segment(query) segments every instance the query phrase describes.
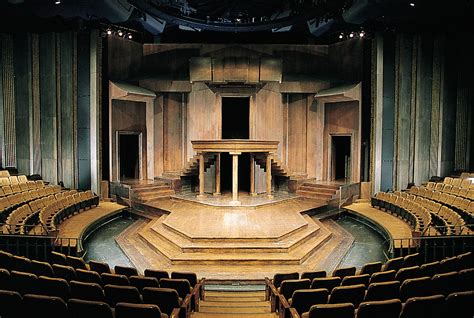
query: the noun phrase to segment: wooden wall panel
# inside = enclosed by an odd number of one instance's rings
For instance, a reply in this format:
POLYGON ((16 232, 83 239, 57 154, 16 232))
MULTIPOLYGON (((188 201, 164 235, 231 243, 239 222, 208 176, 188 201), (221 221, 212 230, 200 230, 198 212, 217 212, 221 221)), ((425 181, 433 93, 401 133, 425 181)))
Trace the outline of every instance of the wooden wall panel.
POLYGON ((60 157, 58 163, 58 167, 60 178, 66 187, 72 188, 76 188, 75 167, 75 159, 76 155, 75 151, 76 127, 76 97, 77 74, 76 65, 77 61, 75 52, 76 48, 75 34, 71 32, 67 32, 59 34, 60 48, 60 84, 59 99, 60 135, 60 157))
POLYGON ((113 36, 107 36, 108 68, 108 80, 123 80, 141 74, 141 62, 143 55, 143 48, 141 43, 113 36))
POLYGON ((13 63, 14 59, 13 38, 9 35, 2 35, 0 39, 2 43, 0 55, 2 68, 2 78, 1 76, 3 93, 3 131, 1 132, 4 136, 3 139, 3 158, 2 163, 4 167, 16 167, 16 140, 15 117, 15 84, 14 65, 13 63))
POLYGON ((351 143, 351 148, 352 182, 359 182, 359 169, 357 168, 360 163, 359 157, 360 159, 359 126, 359 107, 357 101, 348 102, 328 103, 325 104, 325 115, 324 144, 323 148, 324 155, 323 159, 324 165, 324 175, 329 178, 329 162, 331 142, 330 135, 341 135, 352 136, 351 143))
POLYGON ((318 102, 314 99, 312 95, 307 96, 308 101, 307 124, 307 156, 306 169, 308 178, 315 178, 318 180, 324 180, 325 178, 323 172, 323 155, 324 137, 325 107, 324 103, 318 102))
POLYGON ((221 98, 202 83, 193 83, 192 92, 189 94, 187 106, 186 153, 186 161, 190 159, 193 155, 191 140, 204 140, 221 139, 221 98))
POLYGON ((430 171, 430 154, 432 99, 432 84, 433 46, 433 42, 432 38, 426 36, 418 38, 417 43, 418 56, 417 73, 416 82, 417 80, 416 95, 415 132, 414 174, 414 183, 417 185, 427 181, 430 177, 429 173, 430 171))
POLYGON ((164 135, 164 100, 163 95, 159 95, 155 100, 154 115, 154 152, 155 150, 154 157, 155 161, 154 172, 155 176, 160 176, 163 174, 164 154, 163 141, 164 135))
POLYGON ((183 140, 183 127, 182 119, 183 121, 182 104, 183 102, 181 93, 169 93, 164 95, 163 134, 164 169, 164 172, 179 172, 183 166, 183 146, 182 148, 183 140))
POLYGON ((112 114, 113 118, 112 125, 112 180, 117 180, 118 175, 117 174, 119 168, 117 158, 117 131, 130 132, 137 132, 142 134, 142 142, 141 146, 142 152, 142 160, 141 171, 144 178, 146 178, 146 173, 147 169, 146 162, 146 105, 144 102, 140 102, 120 100, 112 100, 112 114))
POLYGON ((41 143, 42 163, 41 170, 42 178, 54 184, 58 184, 57 163, 57 146, 58 142, 57 138, 58 134, 57 127, 57 76, 56 54, 57 50, 56 43, 56 35, 53 33, 40 34, 39 40, 40 58, 40 97, 41 119, 41 143))
POLYGON ((279 91, 279 85, 274 83, 268 83, 256 94, 255 103, 255 113, 252 119, 252 110, 251 110, 250 133, 250 139, 274 140, 279 142, 277 156, 281 160, 283 156, 282 155, 284 111, 283 102, 281 94, 279 91))
POLYGON ((411 119, 412 81, 412 51, 413 37, 406 35, 402 35, 397 40, 397 52, 396 61, 397 65, 395 97, 396 97, 396 107, 395 105, 396 115, 395 158, 395 189, 406 189, 408 184, 412 178, 410 175, 410 138, 410 128, 412 123, 411 119))
POLYGON ((307 146, 307 132, 306 128, 307 118, 307 101, 306 94, 289 94, 288 117, 288 159, 287 166, 291 172, 301 175, 306 174, 307 146))
POLYGON ((14 36, 14 44, 15 56, 14 60, 15 76, 15 116, 17 167, 19 173, 28 175, 31 174, 32 166, 31 148, 32 144, 32 125, 30 124, 32 115, 31 90, 32 81, 31 76, 31 38, 29 34, 19 33, 14 36))

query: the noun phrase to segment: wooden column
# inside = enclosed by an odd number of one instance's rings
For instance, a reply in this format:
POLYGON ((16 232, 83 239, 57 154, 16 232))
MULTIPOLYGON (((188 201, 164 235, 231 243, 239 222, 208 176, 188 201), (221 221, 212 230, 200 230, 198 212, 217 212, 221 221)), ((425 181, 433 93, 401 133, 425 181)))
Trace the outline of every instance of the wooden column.
POLYGON ((232 201, 229 203, 232 205, 240 205, 240 201, 238 201, 238 155, 241 153, 230 153, 232 156, 232 164, 233 162, 232 169, 232 201))
POLYGON ((271 153, 269 153, 267 154, 266 163, 266 178, 267 196, 270 198, 274 196, 272 196, 271 187, 271 179, 272 181, 271 170, 272 158, 271 153))
POLYGON ((214 195, 220 195, 221 193, 221 189, 220 180, 221 182, 220 175, 221 171, 220 162, 221 154, 219 153, 216 154, 215 163, 215 191, 214 195))
POLYGON ((204 153, 199 153, 199 193, 198 197, 204 197, 204 153))
POLYGON ((250 156, 250 195, 252 196, 256 196, 257 194, 255 190, 255 159, 254 154, 251 153, 250 156))

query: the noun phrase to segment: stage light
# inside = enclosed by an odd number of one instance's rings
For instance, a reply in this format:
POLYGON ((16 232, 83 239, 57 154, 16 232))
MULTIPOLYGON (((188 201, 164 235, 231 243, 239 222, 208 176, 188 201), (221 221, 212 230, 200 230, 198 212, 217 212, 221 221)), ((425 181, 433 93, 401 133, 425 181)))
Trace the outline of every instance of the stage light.
POLYGON ((109 28, 106 33, 109 35, 113 34, 112 33, 112 32, 109 28))
POLYGON ((120 30, 119 29, 118 34, 119 36, 123 36, 123 32, 120 30))
POLYGON ((55 0, 55 4, 61 4, 61 0, 55 0))
POLYGON ((410 2, 409 4, 411 7, 415 7, 415 3, 414 2, 410 2))
POLYGON ((339 35, 339 39, 343 39, 343 34, 342 33, 339 35))
POLYGON ((361 38, 365 36, 365 34, 362 30, 359 34, 360 39, 361 38))
POLYGON ((349 35, 350 38, 353 38, 354 37, 354 33, 352 31, 349 35))
POLYGON ((128 34, 128 38, 131 39, 132 39, 132 34, 128 34))

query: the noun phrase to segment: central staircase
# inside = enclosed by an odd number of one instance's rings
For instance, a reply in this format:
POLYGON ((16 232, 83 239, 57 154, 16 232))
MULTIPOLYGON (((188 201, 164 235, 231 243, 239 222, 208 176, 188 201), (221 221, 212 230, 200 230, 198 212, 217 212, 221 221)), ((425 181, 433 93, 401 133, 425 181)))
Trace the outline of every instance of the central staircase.
POLYGON ((299 186, 296 192, 297 195, 303 197, 318 199, 328 202, 336 198, 337 197, 337 193, 339 189, 339 185, 335 184, 324 184, 313 182, 305 182, 300 186, 299 186))
POLYGON ((205 286, 205 299, 200 301, 199 311, 192 314, 191 317, 198 318, 202 318, 206 317, 213 318, 231 318, 235 317, 246 318, 253 318, 257 317, 262 318, 275 318, 279 316, 274 312, 271 312, 271 305, 269 301, 265 299, 265 294, 264 285, 261 286, 264 288, 257 289, 249 287, 248 289, 234 288, 230 284, 229 288, 222 287, 214 289, 207 289, 208 286, 205 286))
POLYGON ((151 202, 161 198, 168 197, 176 193, 166 182, 160 181, 156 181, 152 183, 138 184, 133 184, 130 186, 131 190, 131 197, 132 201, 142 203, 147 202, 151 202))

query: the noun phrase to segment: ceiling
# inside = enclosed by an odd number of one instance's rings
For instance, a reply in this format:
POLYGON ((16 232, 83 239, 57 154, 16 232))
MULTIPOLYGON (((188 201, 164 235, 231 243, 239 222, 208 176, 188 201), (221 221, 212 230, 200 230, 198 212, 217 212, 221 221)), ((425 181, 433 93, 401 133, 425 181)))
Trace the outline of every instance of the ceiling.
POLYGON ((348 34, 352 32, 358 35, 362 29, 368 34, 377 30, 401 29, 405 31, 442 29, 455 30, 470 26, 473 14, 473 0, 452 0, 448 1, 424 0, 2 0, 0 4, 1 30, 6 31, 27 30, 40 32, 60 29, 81 28, 93 25, 116 31, 120 29, 134 35, 134 39, 143 41, 180 42, 263 42, 315 43, 340 40, 341 33, 348 34))

